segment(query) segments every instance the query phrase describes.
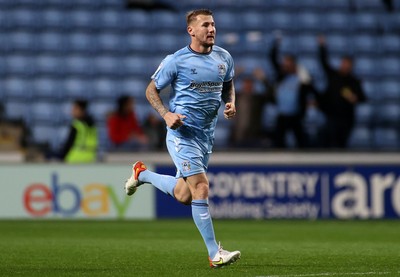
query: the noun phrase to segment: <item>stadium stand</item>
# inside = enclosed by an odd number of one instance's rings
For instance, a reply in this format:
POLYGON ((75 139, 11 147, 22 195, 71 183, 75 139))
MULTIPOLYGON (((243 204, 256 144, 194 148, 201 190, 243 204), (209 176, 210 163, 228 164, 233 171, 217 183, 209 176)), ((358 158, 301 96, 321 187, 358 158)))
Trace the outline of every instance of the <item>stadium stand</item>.
MULTIPOLYGON (((186 10, 204 5, 204 1, 165 1, 177 10, 126 10, 124 0, 21 0, 0 0, 0 51, 4 54, 0 62, 0 97, 4 103, 7 117, 11 119, 21 118, 33 123, 33 138, 39 142, 49 141, 56 149, 59 136, 60 122, 67 122, 66 109, 73 98, 85 98, 94 101, 91 110, 98 121, 102 145, 107 145, 107 134, 104 123, 107 111, 121 93, 127 93, 135 97, 141 120, 152 110, 145 101, 144 91, 150 77, 164 56, 180 48, 188 42, 182 17, 186 10)), ((214 11, 219 34, 218 42, 231 51, 237 64, 249 71, 261 66, 269 75, 271 67, 267 59, 267 53, 274 31, 281 30, 283 38, 281 52, 296 54, 318 83, 323 87, 323 79, 316 55, 316 36, 323 31, 327 37, 327 44, 335 62, 341 54, 352 54, 356 61, 356 73, 361 78, 369 101, 357 109, 357 122, 350 144, 353 149, 399 149, 400 89, 400 37, 400 0, 395 0, 395 12, 388 14, 379 0, 361 0, 351 1, 345 0, 266 1, 260 0, 219 0, 208 4, 214 11), (224 40, 226 34, 236 40, 224 40)), ((217 149, 227 146, 229 125, 224 124, 217 132, 217 149)), ((308 132, 313 132, 322 123, 318 119, 321 115, 311 111, 306 122, 308 132)), ((274 111, 272 107, 266 107, 263 126, 269 131, 274 125, 274 111)))

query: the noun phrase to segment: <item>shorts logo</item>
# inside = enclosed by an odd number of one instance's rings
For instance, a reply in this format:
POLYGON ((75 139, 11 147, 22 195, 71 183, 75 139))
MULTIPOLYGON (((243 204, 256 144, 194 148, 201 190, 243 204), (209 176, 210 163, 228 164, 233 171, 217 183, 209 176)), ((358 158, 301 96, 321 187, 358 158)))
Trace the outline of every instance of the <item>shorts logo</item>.
POLYGON ((182 164, 182 171, 185 172, 189 172, 191 169, 190 161, 183 161, 182 164))
POLYGON ((218 71, 220 76, 225 76, 226 74, 226 68, 225 64, 219 64, 218 67, 218 71))

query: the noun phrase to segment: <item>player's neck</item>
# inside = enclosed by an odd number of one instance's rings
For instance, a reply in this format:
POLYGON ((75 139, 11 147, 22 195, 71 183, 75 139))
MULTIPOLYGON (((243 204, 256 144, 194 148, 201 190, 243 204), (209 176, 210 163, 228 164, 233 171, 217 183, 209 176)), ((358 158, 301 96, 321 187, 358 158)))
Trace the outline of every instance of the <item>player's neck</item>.
POLYGON ((198 44, 192 42, 189 47, 195 52, 199 53, 204 54, 210 53, 212 50, 212 46, 208 46, 208 47, 198 44))

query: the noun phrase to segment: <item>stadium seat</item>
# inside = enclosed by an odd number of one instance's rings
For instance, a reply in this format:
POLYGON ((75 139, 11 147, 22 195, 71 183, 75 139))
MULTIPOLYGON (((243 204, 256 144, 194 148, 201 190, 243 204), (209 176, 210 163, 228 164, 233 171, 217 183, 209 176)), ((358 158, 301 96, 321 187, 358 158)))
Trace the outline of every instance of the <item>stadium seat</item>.
POLYGON ((358 127, 354 129, 353 129, 352 133, 349 139, 348 145, 350 148, 357 149, 370 149, 372 142, 372 134, 369 128, 363 127, 358 127))
POLYGON ((146 57, 136 56, 130 56, 130 57, 123 59, 122 64, 123 62, 123 68, 125 73, 129 76, 149 76, 148 64, 146 57))
POLYGON ((93 81, 93 93, 94 99, 103 99, 111 101, 109 102, 114 102, 116 98, 117 98, 121 91, 121 83, 119 80, 115 80, 106 78, 101 78, 93 81))
POLYGON ((379 67, 381 71, 381 75, 382 74, 387 77, 399 77, 400 75, 400 60, 398 56, 384 56, 379 63, 379 67))
POLYGON ((5 104, 5 114, 6 118, 13 120, 21 120, 21 119, 26 121, 28 118, 29 112, 29 104, 28 102, 14 101, 7 100, 5 104))
POLYGON ((357 10, 357 11, 362 12, 369 11, 379 13, 384 12, 384 6, 383 1, 371 0, 356 0, 355 3, 357 10))
POLYGON ((94 73, 94 67, 93 60, 91 57, 80 55, 72 55, 70 56, 65 56, 65 66, 64 64, 66 74, 70 75, 71 76, 91 77, 94 73))
POLYGON ((317 41, 314 35, 301 35, 297 37, 297 50, 299 54, 299 56, 301 56, 305 54, 312 54, 317 53, 318 49, 318 46, 317 41))
POLYGON ((278 112, 276 106, 271 104, 268 104, 264 106, 262 120, 262 124, 263 128, 267 131, 272 131, 275 129, 278 112))
POLYGON ((123 39, 124 43, 124 47, 125 47, 127 51, 130 51, 134 53, 143 52, 151 52, 153 49, 153 45, 151 36, 145 33, 134 32, 129 34, 125 35, 123 39))
POLYGON ((69 27, 75 30, 77 30, 87 32, 93 31, 98 27, 99 21, 100 19, 96 13, 90 11, 84 10, 74 10, 69 13, 68 17, 68 21, 69 27))
POLYGON ((39 99, 43 99, 55 101, 61 100, 62 84, 59 80, 54 79, 46 77, 43 78, 35 79, 33 85, 33 96, 35 100, 39 99))
POLYGON ((355 68, 354 68, 356 75, 360 77, 361 78, 372 78, 380 76, 382 72, 381 73, 380 69, 376 66, 377 64, 376 60, 366 57, 362 57, 364 58, 358 58, 355 62, 355 68))
MULTIPOLYGON (((333 31, 335 32, 342 33, 345 29, 347 32, 352 30, 352 20, 350 16, 347 13, 343 12, 333 12, 331 13, 327 13, 324 17, 324 21, 323 19, 324 25, 325 33, 328 33, 333 31)), ((328 1, 331 2, 341 2, 339 1, 328 1)))
POLYGON ((277 13, 272 13, 268 19, 270 27, 270 29, 275 30, 280 30, 288 32, 295 31, 297 27, 296 25, 296 21, 294 19, 294 14, 292 14, 284 12, 275 12, 277 13))
POLYGON ((42 27, 42 17, 40 12, 38 11, 27 9, 16 9, 12 11, 9 11, 9 16, 8 18, 10 26, 13 29, 21 29, 33 31, 37 30, 42 27))
POLYGON ((216 27, 217 27, 219 31, 223 32, 232 31, 238 31, 239 28, 240 30, 241 24, 241 17, 236 14, 233 13, 228 11, 222 11, 218 13, 214 19, 215 21, 216 27))
POLYGON ((371 126, 372 122, 373 124, 374 112, 374 105, 368 104, 370 103, 364 103, 366 104, 361 104, 356 106, 355 112, 356 124, 360 126, 371 126))
POLYGON ((381 95, 380 90, 379 83, 371 81, 366 80, 362 82, 362 87, 368 101, 375 104, 377 102, 381 101, 381 95))
POLYGON ((122 31, 124 28, 124 18, 122 15, 122 13, 115 10, 109 9, 111 10, 105 10, 101 12, 98 16, 98 28, 103 31, 122 31))
POLYGON ((268 17, 263 13, 259 11, 255 10, 253 11, 247 11, 243 13, 241 13, 242 21, 243 28, 246 30, 262 30, 268 27, 268 17))
POLYGON ((63 103, 61 103, 59 107, 60 111, 59 116, 60 114, 60 120, 62 123, 63 124, 70 124, 70 123, 72 119, 71 110, 72 112, 72 101, 68 101, 64 99, 63 103))
POLYGON ((357 33, 361 32, 372 33, 376 33, 378 30, 378 19, 377 15, 374 13, 360 13, 352 16, 352 20, 354 28, 357 33))
POLYGON ((116 33, 106 32, 102 32, 97 36, 96 41, 98 47, 97 48, 100 54, 101 53, 111 53, 120 54, 124 52, 125 41, 126 40, 116 33))
POLYGON ((374 146, 379 149, 395 149, 399 147, 399 135, 396 129, 388 128, 378 128, 374 130, 373 138, 374 142, 374 146))
MULTIPOLYGON (((58 31, 67 31, 68 29, 68 24, 66 24, 67 19, 68 21, 67 14, 61 10, 53 9, 47 9, 43 11, 42 16, 43 24, 43 28, 47 30, 58 31)), ((39 2, 41 1, 36 1, 39 2)), ((92 1, 95 2, 97 1, 92 1)))
POLYGON ((122 14, 121 16, 123 16, 125 25, 128 31, 132 31, 131 32, 139 30, 145 32, 148 30, 151 30, 152 26, 151 25, 151 18, 148 12, 138 9, 136 10, 130 10, 122 14))
POLYGON ((69 131, 69 126, 67 125, 59 127, 55 128, 54 127, 54 132, 50 139, 50 144, 53 151, 59 152, 62 148, 68 137, 69 131))
POLYGON ((398 126, 398 124, 400 120, 400 105, 392 103, 388 104, 385 104, 377 106, 376 111, 376 116, 375 114, 376 121, 379 125, 380 126, 387 126, 394 127, 398 126))
POLYGON ((386 35, 381 38, 380 43, 382 50, 383 53, 398 54, 400 53, 400 37, 397 35, 386 35))
POLYGON ((332 35, 327 35, 326 39, 327 41, 327 46, 330 52, 335 55, 339 55, 350 54, 354 51, 351 49, 349 49, 350 44, 350 39, 344 34, 336 34, 332 35))
POLYGON ((68 39, 69 43, 68 46, 71 52, 80 52, 88 54, 91 54, 96 53, 97 49, 97 45, 95 43, 95 36, 88 33, 76 32, 75 32, 70 34, 68 39))
POLYGON ((32 94, 32 85, 30 80, 28 79, 24 79, 13 77, 12 78, 6 79, 4 84, 5 92, 5 96, 8 101, 13 100, 19 100, 25 102, 27 102, 31 100, 32 94))
POLYGON ((140 101, 145 101, 145 92, 150 79, 132 78, 128 78, 122 82, 121 91, 122 94, 126 94, 131 96, 140 101))
POLYGON ((28 77, 32 76, 35 72, 34 61, 33 57, 29 56, 25 56, 14 55, 10 56, 6 56, 6 64, 8 71, 9 74, 14 75, 19 75, 22 77, 28 77))
POLYGON ((304 59, 303 57, 298 60, 298 63, 302 66, 306 68, 309 73, 310 73, 314 80, 322 78, 323 74, 323 71, 321 66, 319 62, 314 57, 310 57, 304 56, 304 59))
POLYGON ((216 127, 215 132, 215 138, 214 142, 215 148, 223 149, 229 147, 229 141, 231 130, 230 126, 220 125, 216 127))
POLYGON ((53 125, 59 123, 61 118, 60 114, 61 114, 59 107, 60 106, 56 103, 47 101, 45 102, 40 101, 36 101, 30 105, 29 115, 29 119, 36 124, 41 123, 39 124, 44 124, 53 125))
POLYGON ((322 2, 324 6, 327 11, 337 11, 348 12, 350 9, 350 1, 346 0, 333 0, 335 1, 329 0, 324 0, 320 1, 322 2))
POLYGON ((49 53, 49 52, 53 53, 58 53, 62 54, 66 52, 66 48, 67 42, 66 36, 59 32, 44 32, 46 33, 41 33, 39 36, 38 45, 38 49, 39 51, 49 53))
POLYGON ((305 13, 302 13, 298 14, 297 18, 296 23, 298 30, 303 32, 305 31, 309 31, 317 33, 322 31, 323 29, 322 19, 319 13, 303 12, 305 13))
POLYGON ((149 114, 154 112, 154 109, 149 105, 147 101, 139 101, 139 99, 136 99, 135 103, 134 101, 134 111, 137 118, 140 123, 143 124, 148 116, 149 114))
POLYGON ((115 104, 114 102, 106 101, 98 101, 94 102, 91 102, 89 106, 89 111, 91 115, 92 115, 96 122, 96 124, 99 124, 106 121, 109 114, 111 112, 115 109, 115 104))
POLYGON ((380 85, 379 90, 381 93, 381 97, 382 97, 384 101, 393 102, 391 101, 396 101, 396 103, 400 103, 397 101, 400 101, 400 83, 399 81, 391 80, 390 79, 386 81, 382 81, 380 85))
POLYGON ((166 54, 170 54, 185 46, 186 42, 186 36, 182 36, 181 34, 165 33, 158 33, 157 36, 159 40, 157 44, 152 46, 155 51, 159 53, 161 52, 166 54))
POLYGON ((42 55, 37 57, 35 62, 36 70, 37 74, 48 75, 59 76, 63 76, 65 72, 65 59, 61 56, 46 55, 42 55))
POLYGON ((109 55, 111 56, 97 56, 97 57, 93 59, 93 66, 94 74, 98 76, 100 75, 113 76, 119 76, 123 74, 124 74, 122 67, 122 62, 119 58, 109 55))
POLYGON ((153 29, 157 30, 168 29, 174 30, 174 31, 182 25, 182 17, 181 15, 176 13, 176 12, 160 10, 156 10, 151 13, 151 20, 153 29))
POLYGON ((37 125, 32 128, 32 135, 34 142, 42 144, 48 143, 50 147, 53 141, 57 131, 56 128, 50 126, 44 125, 37 125))
POLYGON ((86 80, 77 78, 69 78, 64 81, 63 87, 63 91, 65 91, 65 95, 62 96, 67 100, 82 99, 91 99, 92 95, 92 88, 91 83, 86 80))
POLYGON ((377 41, 376 36, 368 35, 359 35, 352 37, 351 45, 352 43, 354 51, 354 52, 358 54, 364 54, 375 55, 379 53, 379 49, 380 43, 377 43, 377 41))
POLYGON ((23 31, 14 31, 16 32, 11 32, 9 36, 4 38, 3 42, 0 44, 3 44, 2 47, 8 45, 7 50, 9 50, 21 52, 27 52, 27 53, 36 51, 38 47, 38 42, 37 35, 34 33, 27 32, 23 31))

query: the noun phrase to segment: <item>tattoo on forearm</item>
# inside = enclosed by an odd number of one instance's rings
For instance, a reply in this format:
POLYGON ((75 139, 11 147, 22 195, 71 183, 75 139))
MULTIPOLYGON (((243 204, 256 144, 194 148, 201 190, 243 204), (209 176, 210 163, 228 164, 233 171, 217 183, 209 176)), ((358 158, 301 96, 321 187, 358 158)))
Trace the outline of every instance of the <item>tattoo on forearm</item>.
POLYGON ((224 84, 221 97, 224 102, 224 103, 228 103, 236 101, 235 100, 235 92, 233 84, 233 82, 226 82, 228 83, 224 83, 224 84))
POLYGON ((160 97, 158 92, 156 90, 148 89, 146 92, 146 96, 149 102, 155 110, 159 113, 161 117, 164 117, 168 110, 164 105, 160 97))

